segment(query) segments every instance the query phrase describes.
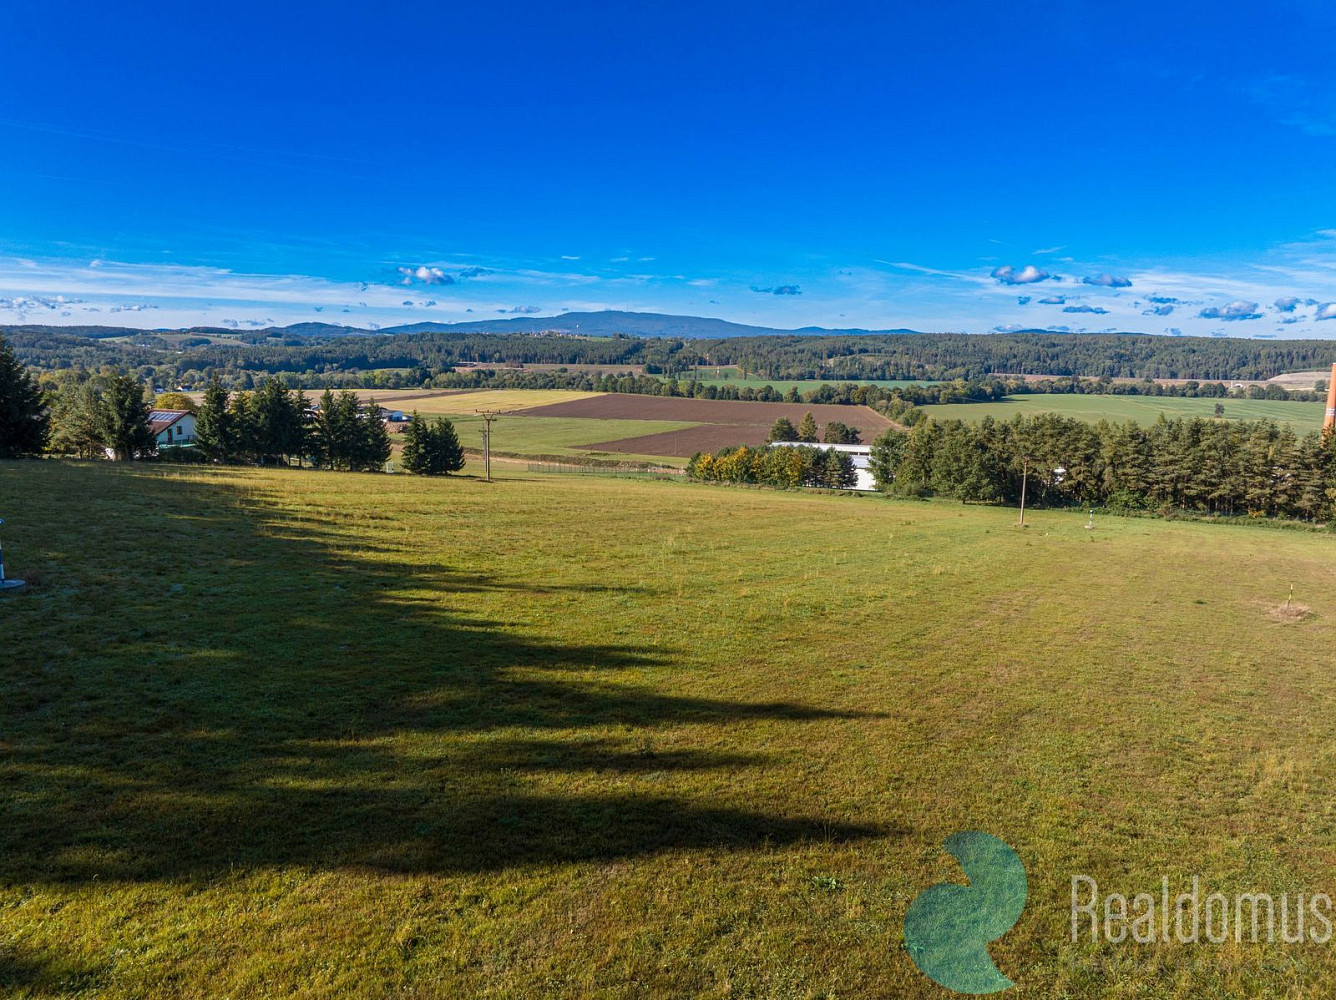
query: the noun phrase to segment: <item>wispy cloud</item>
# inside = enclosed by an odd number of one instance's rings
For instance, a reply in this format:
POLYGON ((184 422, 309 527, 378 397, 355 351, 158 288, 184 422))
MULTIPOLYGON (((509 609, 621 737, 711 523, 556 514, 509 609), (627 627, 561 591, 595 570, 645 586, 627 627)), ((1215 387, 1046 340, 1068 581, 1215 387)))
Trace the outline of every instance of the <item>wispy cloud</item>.
POLYGON ((767 287, 760 287, 754 285, 750 286, 752 292, 763 294, 767 294, 781 296, 797 296, 802 294, 801 288, 797 285, 783 285, 767 287))

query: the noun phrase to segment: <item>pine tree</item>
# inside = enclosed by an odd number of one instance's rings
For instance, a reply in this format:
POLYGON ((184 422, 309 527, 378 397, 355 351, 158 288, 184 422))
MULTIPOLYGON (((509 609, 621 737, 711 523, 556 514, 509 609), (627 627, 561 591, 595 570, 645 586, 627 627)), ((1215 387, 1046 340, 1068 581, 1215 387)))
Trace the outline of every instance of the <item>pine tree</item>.
POLYGON ((849 426, 839 421, 831 421, 826 426, 823 437, 824 443, 833 444, 860 444, 860 429, 849 426))
POLYGON ((258 422, 254 392, 242 391, 234 394, 231 399, 228 412, 229 442, 234 462, 258 462, 260 449, 258 422))
POLYGON ((0 339, 0 458, 14 458, 24 454, 35 454, 44 450, 49 430, 49 419, 41 392, 35 380, 17 360, 2 337, 0 339))
POLYGON ((51 445, 56 453, 71 454, 87 459, 102 457, 105 447, 103 401, 92 379, 82 381, 70 376, 62 380, 53 402, 53 431, 51 445))
POLYGON ((196 442, 203 454, 213 462, 226 463, 233 460, 232 438, 229 410, 229 393, 224 389, 215 374, 206 389, 196 417, 196 442))
POLYGON ((103 395, 104 440, 118 460, 132 460, 139 454, 152 449, 156 442, 148 425, 149 405, 145 399, 143 387, 132 375, 124 374, 108 377, 103 395))
POLYGON ((310 427, 309 453, 314 466, 324 468, 334 468, 334 437, 336 400, 332 391, 326 387, 318 404, 318 411, 310 427))
POLYGON ((849 454, 833 449, 829 449, 824 452, 822 463, 822 485, 832 489, 849 489, 856 483, 856 473, 852 458, 849 454))
POLYGON ((303 443, 304 402, 300 393, 289 391, 280 378, 275 376, 266 380, 254 396, 257 454, 262 465, 301 454, 303 443))
POLYGON ((421 475, 441 475, 460 470, 464 465, 464 454, 452 422, 445 418, 438 418, 428 423, 415 412, 405 432, 405 439, 401 457, 402 467, 408 472, 421 475))
POLYGON ((436 420, 433 427, 435 460, 438 471, 446 474, 462 470, 465 464, 464 451, 452 422, 448 418, 441 417, 436 420))
POLYGON ((428 474, 429 462, 429 446, 430 430, 415 409, 404 432, 404 438, 401 451, 400 464, 405 471, 412 474, 428 474))
POLYGON ((384 471, 384 467, 392 453, 392 443, 377 403, 373 398, 368 400, 360 415, 360 431, 357 451, 358 457, 356 464, 358 469, 377 472, 384 471))
POLYGON ((767 442, 793 442, 799 440, 798 431, 787 417, 781 416, 775 421, 770 430, 767 438, 767 442))
POLYGON ((818 441, 818 429, 814 416, 809 410, 803 418, 798 427, 798 440, 803 442, 814 443, 818 441))

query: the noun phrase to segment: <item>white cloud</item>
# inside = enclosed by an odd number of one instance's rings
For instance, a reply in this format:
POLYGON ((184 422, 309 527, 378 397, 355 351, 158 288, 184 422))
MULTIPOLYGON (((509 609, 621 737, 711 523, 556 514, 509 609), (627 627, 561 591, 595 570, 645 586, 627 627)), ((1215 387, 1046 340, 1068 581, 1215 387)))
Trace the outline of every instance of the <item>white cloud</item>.
POLYGON ((1233 321, 1255 320, 1261 318, 1261 314, 1258 303, 1253 301, 1236 300, 1220 307, 1208 307, 1201 310, 1199 314, 1200 318, 1233 321))
POLYGON ((1002 284, 1011 285, 1030 284, 1052 279, 1053 275, 1032 265, 1027 265, 1018 269, 1008 265, 995 268, 989 275, 1002 284))
POLYGON ((441 268, 433 266, 421 265, 415 267, 409 266, 398 266, 395 271, 401 276, 401 284, 410 286, 417 282, 429 285, 452 285, 456 283, 456 279, 441 268))
POLYGON ((1131 287, 1132 282, 1127 278, 1106 273, 1101 273, 1094 276, 1082 277, 1081 282, 1087 285, 1115 288, 1122 288, 1131 287))

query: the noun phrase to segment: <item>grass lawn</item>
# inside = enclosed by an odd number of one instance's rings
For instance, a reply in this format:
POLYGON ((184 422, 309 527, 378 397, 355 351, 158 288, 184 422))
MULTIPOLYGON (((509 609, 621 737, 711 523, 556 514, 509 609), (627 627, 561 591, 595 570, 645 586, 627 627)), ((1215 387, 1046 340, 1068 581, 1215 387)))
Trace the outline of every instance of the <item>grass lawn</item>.
POLYGON ((1324 404, 1269 400, 1249 400, 1102 395, 1026 394, 1008 397, 995 403, 929 405, 921 408, 928 414, 943 419, 980 420, 987 416, 1006 420, 1014 415, 1053 412, 1094 423, 1103 418, 1117 423, 1132 420, 1142 424, 1154 423, 1161 412, 1167 417, 1213 417, 1216 402, 1223 403, 1225 419, 1240 420, 1268 419, 1291 423, 1299 433, 1321 428, 1324 404))
POLYGON ((1023 534, 1012 510, 597 478, 519 475, 493 483, 279 470, 195 470, 50 462, 0 463, 6 570, 35 584, 0 604, 0 995, 24 997, 740 997, 943 998, 901 947, 908 904, 930 884, 963 877, 940 843, 955 831, 983 829, 1010 843, 1027 867, 1030 899, 1019 922, 989 950, 1023 997, 1294 997, 1323 995, 1336 972, 1334 946, 1070 944, 1069 879, 1079 872, 1128 895, 1199 876, 1205 891, 1336 892, 1336 673, 1332 669, 1336 536, 1258 528, 1106 518, 1086 532, 1084 515, 1034 511, 1023 534), (1316 613, 1292 622, 1274 615, 1290 586, 1316 613))

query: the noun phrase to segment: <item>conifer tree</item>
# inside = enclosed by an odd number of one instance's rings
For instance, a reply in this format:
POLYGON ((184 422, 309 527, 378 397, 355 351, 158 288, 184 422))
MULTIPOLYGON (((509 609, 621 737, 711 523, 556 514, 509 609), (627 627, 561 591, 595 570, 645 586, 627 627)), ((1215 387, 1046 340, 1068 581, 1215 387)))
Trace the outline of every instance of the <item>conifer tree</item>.
POLYGON ((36 381, 18 361, 4 340, 0 337, 0 458, 14 458, 21 455, 39 453, 44 449, 49 431, 49 419, 41 390, 36 381))
POLYGON ((230 394, 223 388, 215 374, 206 389, 196 417, 196 444, 206 457, 215 462, 226 463, 233 460, 229 411, 230 394))
POLYGON ((810 410, 804 416, 798 427, 798 440, 803 442, 814 443, 818 441, 818 428, 814 417, 810 410))

